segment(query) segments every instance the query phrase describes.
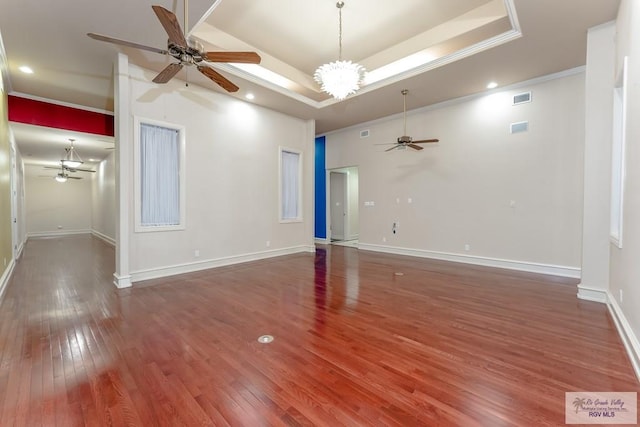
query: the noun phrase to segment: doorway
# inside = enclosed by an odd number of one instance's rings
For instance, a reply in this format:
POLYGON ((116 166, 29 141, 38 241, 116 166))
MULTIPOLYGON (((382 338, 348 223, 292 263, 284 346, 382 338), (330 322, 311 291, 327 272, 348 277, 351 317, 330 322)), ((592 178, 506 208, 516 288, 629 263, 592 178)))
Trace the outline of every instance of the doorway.
POLYGON ((347 167, 331 170, 329 171, 327 188, 329 189, 328 201, 329 209, 329 235, 331 243, 352 246, 357 246, 359 234, 359 226, 358 167, 347 167))

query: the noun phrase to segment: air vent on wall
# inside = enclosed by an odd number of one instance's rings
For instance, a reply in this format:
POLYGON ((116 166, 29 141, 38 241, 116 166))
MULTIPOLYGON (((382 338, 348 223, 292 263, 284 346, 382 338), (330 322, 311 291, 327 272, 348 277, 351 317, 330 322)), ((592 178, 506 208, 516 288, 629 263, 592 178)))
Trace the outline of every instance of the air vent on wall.
POLYGON ((528 131, 528 121, 522 121, 524 122, 511 123, 510 128, 510 133, 514 134, 515 133, 525 132, 528 131))
POLYGON ((531 91, 523 93, 517 94, 513 96, 513 105, 517 105, 525 103, 531 102, 531 91))
POLYGON ((364 138, 368 137, 370 132, 369 132, 368 128, 367 130, 364 130, 360 131, 360 138, 364 138))

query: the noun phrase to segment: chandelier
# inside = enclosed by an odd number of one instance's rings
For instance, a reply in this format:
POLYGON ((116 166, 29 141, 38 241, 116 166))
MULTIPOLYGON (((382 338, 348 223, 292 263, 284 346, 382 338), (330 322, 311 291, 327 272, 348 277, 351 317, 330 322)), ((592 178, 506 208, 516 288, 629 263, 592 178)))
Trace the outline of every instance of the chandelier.
POLYGON ((80 166, 83 162, 78 153, 75 151, 73 143, 76 140, 72 139, 69 139, 70 143, 71 143, 70 148, 65 149, 66 153, 65 158, 61 160, 62 166, 70 168, 76 168, 80 166))
POLYGON ((341 100, 345 99, 349 95, 355 93, 358 89, 364 78, 365 69, 360 65, 351 61, 342 60, 342 8, 344 5, 344 1, 340 1, 335 4, 339 11, 339 55, 338 60, 330 63, 321 65, 315 72, 314 79, 321 85, 321 89, 331 95, 336 99, 341 100))

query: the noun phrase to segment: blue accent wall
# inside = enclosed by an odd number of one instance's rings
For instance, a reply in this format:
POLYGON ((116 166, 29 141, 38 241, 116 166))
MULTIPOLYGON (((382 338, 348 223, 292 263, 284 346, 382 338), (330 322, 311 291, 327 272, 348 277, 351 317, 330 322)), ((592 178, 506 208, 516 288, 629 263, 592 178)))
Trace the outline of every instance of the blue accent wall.
POLYGON ((322 239, 326 239, 326 223, 326 180, 325 145, 325 136, 315 138, 315 169, 314 173, 315 181, 315 221, 314 232, 315 238, 322 239))

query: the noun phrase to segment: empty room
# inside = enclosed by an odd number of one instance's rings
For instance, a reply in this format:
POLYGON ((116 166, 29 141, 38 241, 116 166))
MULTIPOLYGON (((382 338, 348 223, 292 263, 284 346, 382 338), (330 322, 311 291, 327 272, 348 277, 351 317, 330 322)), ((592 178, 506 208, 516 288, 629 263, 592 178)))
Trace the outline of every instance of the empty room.
POLYGON ((363 0, 300 0, 60 1, 55 3, 3 1, 0 25, 0 424, 4 426, 194 426, 444 426, 637 425, 640 378, 640 146, 640 5, 632 0, 495 0, 374 2, 363 0))

